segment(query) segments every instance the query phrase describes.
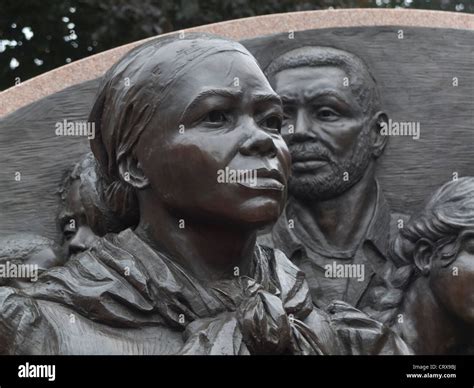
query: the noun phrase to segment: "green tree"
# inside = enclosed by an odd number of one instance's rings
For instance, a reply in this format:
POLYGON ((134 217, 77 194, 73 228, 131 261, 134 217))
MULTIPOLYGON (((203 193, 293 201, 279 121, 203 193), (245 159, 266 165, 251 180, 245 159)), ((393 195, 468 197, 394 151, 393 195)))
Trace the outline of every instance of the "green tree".
POLYGON ((73 0, 58 1, 30 0, 1 0, 0 7, 0 90, 15 85, 15 80, 22 81, 62 65, 126 43, 165 32, 221 21, 266 14, 307 10, 325 9, 329 7, 340 8, 373 7, 390 8, 397 7, 418 8, 464 12, 474 12, 474 0, 279 0, 73 0))

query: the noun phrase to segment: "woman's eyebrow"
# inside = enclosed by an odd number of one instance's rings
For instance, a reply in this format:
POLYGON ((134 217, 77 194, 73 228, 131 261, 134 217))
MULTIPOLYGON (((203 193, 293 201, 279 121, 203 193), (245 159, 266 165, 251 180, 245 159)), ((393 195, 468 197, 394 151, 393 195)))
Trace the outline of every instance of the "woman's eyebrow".
POLYGON ((298 99, 297 97, 282 95, 280 95, 283 106, 284 107, 287 105, 295 105, 298 103, 298 99))
POLYGON ((241 98, 243 94, 242 90, 230 89, 209 89, 202 91, 188 104, 184 110, 182 115, 180 121, 186 116, 188 112, 192 110, 201 102, 206 99, 210 97, 215 97, 215 96, 233 100, 235 101, 241 98))
POLYGON ((252 100, 257 103, 270 103, 279 105, 283 104, 281 99, 277 94, 267 93, 257 93, 253 95, 252 96, 252 100))

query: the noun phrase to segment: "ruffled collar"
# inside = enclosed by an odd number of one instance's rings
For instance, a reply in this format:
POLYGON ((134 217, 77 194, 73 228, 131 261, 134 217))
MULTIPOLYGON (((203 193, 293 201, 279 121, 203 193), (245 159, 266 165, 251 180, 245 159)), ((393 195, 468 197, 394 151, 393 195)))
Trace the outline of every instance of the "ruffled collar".
POLYGON ((53 268, 40 277, 37 283, 24 292, 38 299, 45 299, 66 305, 89 319, 117 327, 139 327, 143 325, 164 324, 182 331, 193 320, 214 316, 225 311, 234 311, 245 298, 260 288, 278 297, 299 315, 307 315, 311 310, 311 302, 303 274, 280 252, 276 253, 271 249, 256 245, 251 273, 251 277, 244 276, 218 281, 204 285, 191 274, 167 256, 153 249, 131 230, 128 229, 118 234, 110 234, 98 240, 90 250, 72 259, 63 267, 53 268))

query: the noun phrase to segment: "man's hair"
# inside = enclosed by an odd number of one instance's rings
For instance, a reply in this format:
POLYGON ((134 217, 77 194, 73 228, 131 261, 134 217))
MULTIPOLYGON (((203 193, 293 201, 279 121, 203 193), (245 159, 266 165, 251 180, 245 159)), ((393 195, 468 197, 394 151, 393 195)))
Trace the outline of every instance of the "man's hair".
POLYGON ((380 98, 376 81, 370 72, 366 64, 358 57, 348 52, 333 48, 320 46, 305 46, 287 52, 278 57, 269 64, 265 70, 265 74, 272 85, 274 85, 273 78, 276 74, 284 70, 302 67, 334 66, 340 68, 346 72, 349 80, 349 85, 354 95, 362 108, 364 113, 375 112, 380 108, 380 98))

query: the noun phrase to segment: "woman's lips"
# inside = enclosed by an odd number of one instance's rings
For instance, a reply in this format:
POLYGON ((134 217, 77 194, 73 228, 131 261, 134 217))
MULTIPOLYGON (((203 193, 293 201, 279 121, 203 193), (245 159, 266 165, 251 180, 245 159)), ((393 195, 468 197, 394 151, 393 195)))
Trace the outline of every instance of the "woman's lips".
POLYGON ((277 169, 264 167, 253 170, 255 175, 253 180, 249 180, 238 182, 242 186, 256 190, 269 190, 281 192, 285 190, 285 184, 286 180, 283 174, 277 169))
POLYGON ((245 187, 257 190, 269 190, 284 191, 286 186, 276 179, 268 177, 257 177, 256 181, 254 182, 243 181, 237 183, 245 187))

